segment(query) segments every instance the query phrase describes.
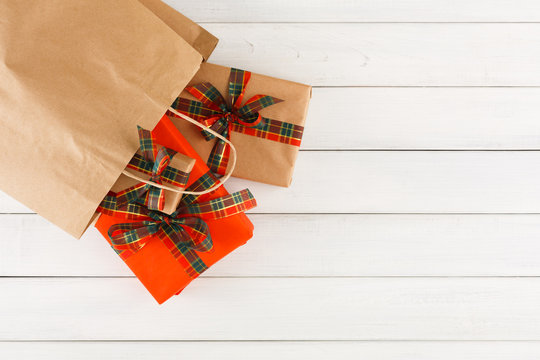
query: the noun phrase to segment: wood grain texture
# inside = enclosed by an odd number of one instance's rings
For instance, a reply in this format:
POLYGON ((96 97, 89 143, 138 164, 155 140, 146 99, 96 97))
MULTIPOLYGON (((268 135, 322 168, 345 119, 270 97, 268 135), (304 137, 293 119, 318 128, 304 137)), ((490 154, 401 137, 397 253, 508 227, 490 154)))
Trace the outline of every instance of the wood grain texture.
MULTIPOLYGON (((233 178, 226 187, 232 192, 246 188, 250 189, 258 200, 259 206, 251 213, 489 213, 540 213, 540 186, 540 168, 531 165, 540 161, 540 152, 533 151, 515 152, 499 152, 465 151, 460 152, 402 151, 316 151, 300 153, 292 186, 284 188, 233 178)), ((18 203, 3 194, 0 198, 0 213, 11 213, 23 210, 18 203)))
MULTIPOLYGON (((203 277, 252 277, 407 276, 540 276, 540 226, 540 215, 283 215, 250 215, 255 227, 255 237, 204 273, 203 277)), ((0 215, 0 276, 133 276, 129 270, 96 230, 92 229, 78 242, 36 215, 0 215)))
POLYGON ((315 85, 304 141, 292 187, 285 189, 233 179, 228 188, 232 191, 249 186, 261 205, 250 215, 256 227, 255 238, 196 280, 182 295, 159 307, 94 229, 78 243, 4 194, 0 196, 0 359, 113 359, 293 359, 359 358, 388 360, 461 359, 527 360, 540 358, 540 249, 540 195, 539 151, 473 151, 469 150, 539 150, 540 49, 540 2, 531 0, 408 0, 264 1, 166 0, 170 4, 201 23, 222 40, 210 61, 315 85), (457 152, 416 150, 467 150, 457 152))
POLYGON ((127 359, 148 360, 162 359, 167 360, 176 360, 180 357, 184 360, 213 360, 217 359, 230 360, 244 359, 263 360, 296 360, 300 359, 325 360, 333 358, 345 359, 354 359, 365 358, 381 360, 431 360, 435 358, 442 360, 536 360, 540 354, 540 343, 535 341, 518 342, 468 341, 439 342, 435 341, 391 341, 331 342, 325 341, 305 342, 145 342, 48 342, 18 343, 8 342, 0 343, 0 356, 4 359, 30 360, 41 359, 68 360, 123 360, 127 359))
POLYGON ((429 22, 523 22, 540 21, 540 6, 538 2, 533 0, 472 0, 455 0, 451 1, 437 0, 402 0, 397 3, 391 0, 332 0, 276 0, 271 2, 265 1, 229 0, 225 2, 216 0, 203 0, 195 2, 190 2, 183 0, 167 0, 165 1, 197 22, 255 22, 259 23, 274 22, 429 22))
POLYGON ((302 146, 303 149, 351 149, 447 149, 452 150, 475 149, 505 150, 520 149, 540 149, 540 108, 537 103, 540 98, 540 88, 447 88, 443 87, 419 88, 371 88, 315 88, 310 106, 308 121, 302 146))
POLYGON ((293 185, 287 189, 235 179, 229 185, 232 192, 248 186, 260 201, 260 206, 253 212, 262 213, 536 213, 540 212, 540 189, 538 185, 540 174, 532 164, 540 160, 540 152, 485 152, 479 151, 467 152, 429 152, 424 151, 396 152, 390 151, 338 152, 303 152, 299 157, 293 185), (336 184, 334 191, 331 184, 336 184))
POLYGON ((218 64, 237 67, 281 78, 319 86, 540 86, 540 64, 535 60, 539 57, 540 24, 342 24, 208 24, 206 28, 220 38, 220 42, 210 61, 218 64))
POLYGON ((332 278, 198 279, 178 297, 159 307, 135 278, 33 279, 4 278, 0 280, 0 318, 0 339, 51 340, 69 339, 76 340, 419 340, 540 340, 540 314, 537 309, 540 298, 540 278, 332 278))

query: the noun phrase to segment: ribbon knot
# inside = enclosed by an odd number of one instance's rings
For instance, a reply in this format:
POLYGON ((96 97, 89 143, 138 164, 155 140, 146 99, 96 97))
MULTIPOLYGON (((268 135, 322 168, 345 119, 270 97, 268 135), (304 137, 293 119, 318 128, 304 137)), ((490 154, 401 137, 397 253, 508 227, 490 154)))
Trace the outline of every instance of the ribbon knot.
MULTIPOLYGON (((141 154, 136 154, 131 160, 127 167, 134 170, 144 173, 150 176, 149 181, 159 184, 167 183, 179 187, 184 187, 187 182, 189 174, 170 167, 169 164, 176 151, 167 148, 157 144, 151 132, 138 126, 139 139, 141 154)), ((150 210, 163 211, 165 199, 165 190, 156 187, 144 182, 141 182, 122 191, 115 195, 115 200, 118 206, 121 206, 128 203, 139 202, 147 206, 150 210)))
POLYGON ((143 214, 149 217, 157 223, 164 222, 167 215, 166 214, 155 211, 150 211, 148 210, 143 214))
POLYGON ((171 224, 171 220, 169 218, 165 218, 165 223, 169 225, 171 224))
POLYGON ((227 112, 225 115, 226 120, 229 122, 239 122, 240 119, 239 116, 231 112, 227 112))

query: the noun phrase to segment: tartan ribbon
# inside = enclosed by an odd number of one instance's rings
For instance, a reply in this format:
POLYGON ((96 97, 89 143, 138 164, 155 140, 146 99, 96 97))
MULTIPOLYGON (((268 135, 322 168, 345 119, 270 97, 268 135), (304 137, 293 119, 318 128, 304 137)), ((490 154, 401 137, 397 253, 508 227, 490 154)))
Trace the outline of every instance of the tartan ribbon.
MULTIPOLYGON (((184 187, 190 174, 168 166, 176 151, 167 148, 157 144, 151 132, 138 126, 139 139, 141 152, 143 154, 135 154, 126 168, 132 169, 150 176, 149 181, 159 184, 167 183, 179 187, 184 187)), ((144 182, 140 182, 116 194, 117 202, 118 206, 128 203, 140 201, 151 210, 163 211, 165 198, 165 190, 151 185, 144 182)))
MULTIPOLYGON (((178 208, 173 214, 169 215, 154 211, 139 203, 126 203, 118 205, 116 195, 107 195, 98 209, 100 213, 136 222, 121 223, 112 225, 108 231, 112 246, 122 259, 126 259, 141 249, 156 236, 162 241, 190 277, 194 278, 209 268, 197 253, 212 251, 213 243, 206 220, 214 220, 229 217, 246 211, 256 206, 256 201, 248 189, 207 201, 198 201, 201 195, 184 195, 178 208)), ((210 188, 217 183, 217 179, 208 172, 189 186, 188 191, 197 191, 210 188)))
MULTIPOLYGON (((242 104, 246 88, 251 78, 251 72, 237 69, 231 68, 229 79, 229 96, 226 101, 222 95, 212 84, 207 82, 188 87, 185 89, 198 100, 194 100, 178 97, 172 105, 174 109, 191 117, 230 140, 230 133, 233 131, 296 146, 300 146, 303 130, 302 126, 263 117, 258 112, 265 108, 284 101, 275 97, 267 95, 256 95, 252 97, 243 105, 242 104)), ((216 174, 222 175, 226 173, 230 151, 225 142, 218 139, 213 148, 207 162, 208 167, 216 174)), ((203 129, 202 133, 207 141, 213 140, 214 136, 203 129)), ((170 112, 171 116, 177 116, 170 112)))

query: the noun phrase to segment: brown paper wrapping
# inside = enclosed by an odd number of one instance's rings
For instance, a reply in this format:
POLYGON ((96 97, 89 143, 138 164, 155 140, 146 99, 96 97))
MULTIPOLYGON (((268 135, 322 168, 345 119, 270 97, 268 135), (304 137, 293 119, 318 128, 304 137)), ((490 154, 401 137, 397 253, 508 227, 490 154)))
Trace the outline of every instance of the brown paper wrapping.
POLYGON ((192 21, 188 18, 160 0, 138 0, 170 27, 200 53, 206 61, 215 48, 219 40, 203 28, 192 21))
MULTIPOLYGON (((238 157, 233 176, 275 185, 288 187, 291 182, 299 147, 236 132, 231 132, 231 140, 237 149, 238 157)), ((258 94, 271 95, 285 101, 266 108, 259 112, 262 116, 297 125, 304 126, 311 94, 311 86, 288 81, 253 73, 246 89, 244 100, 258 94)), ((224 97, 228 98, 228 84, 230 68, 212 64, 204 63, 188 85, 193 85, 208 81, 217 88, 224 97)), ((184 120, 170 116, 173 122, 204 160, 208 158, 216 140, 208 141, 200 134, 200 129, 184 120)), ((191 99, 196 99, 185 90, 179 96, 191 99)))
POLYGON ((167 108, 196 72, 202 60, 201 55, 142 4, 131 0, 69 0, 2 0, 0 5, 0 129, 2 136, 0 143, 0 189, 76 237, 80 237, 89 224, 98 205, 110 189, 139 146, 137 126, 153 129, 167 108))
MULTIPOLYGON (((191 173, 196 160, 180 153, 176 153, 171 159, 168 166, 188 174, 191 173)), ((171 191, 164 189, 164 208, 162 212, 170 215, 175 211, 179 204, 182 197, 181 193, 171 191)), ((111 191, 117 193, 139 183, 139 181, 122 173, 111 189, 111 191)), ((150 176, 144 173, 132 169, 126 170, 146 180, 149 180, 150 176)), ((178 187, 164 182, 165 186, 178 189, 183 191, 186 187, 178 187)))

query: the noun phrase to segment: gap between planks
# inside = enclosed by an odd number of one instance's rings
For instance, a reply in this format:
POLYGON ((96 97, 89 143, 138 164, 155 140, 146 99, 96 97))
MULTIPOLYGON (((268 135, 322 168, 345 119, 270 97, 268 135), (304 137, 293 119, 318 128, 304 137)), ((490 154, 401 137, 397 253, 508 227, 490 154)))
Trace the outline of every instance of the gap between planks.
POLYGON ((125 359, 127 353, 132 358, 143 360, 167 359, 176 360, 180 353, 183 360, 247 359, 272 360, 278 358, 284 360, 310 359, 315 360, 326 360, 332 358, 348 359, 371 358, 381 360, 432 360, 435 353, 440 360, 516 360, 536 360, 540 350, 540 342, 529 341, 390 341, 380 339, 371 341, 199 341, 105 341, 101 342, 91 341, 18 341, 0 342, 0 356, 7 359, 28 360, 41 359, 48 354, 54 360, 65 360, 125 359))

